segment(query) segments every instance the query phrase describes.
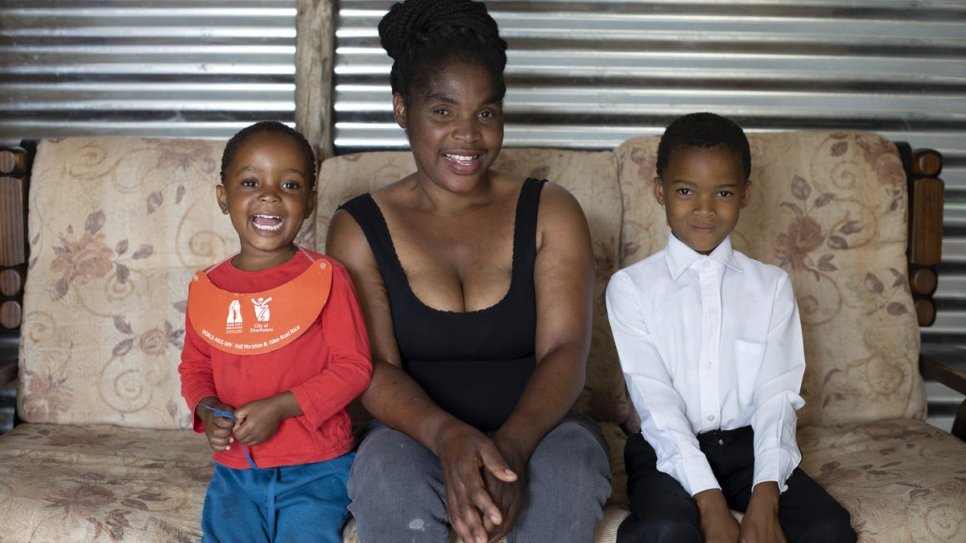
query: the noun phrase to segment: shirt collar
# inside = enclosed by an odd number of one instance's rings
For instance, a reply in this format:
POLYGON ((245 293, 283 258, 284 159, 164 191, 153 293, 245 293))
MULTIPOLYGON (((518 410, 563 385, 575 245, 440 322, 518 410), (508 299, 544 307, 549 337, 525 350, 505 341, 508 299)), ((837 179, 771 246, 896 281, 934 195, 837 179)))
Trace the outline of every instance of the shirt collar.
POLYGON ((730 235, 723 240, 709 255, 705 256, 695 251, 675 237, 673 233, 669 233, 666 251, 666 260, 669 272, 673 280, 677 280, 685 271, 697 262, 705 259, 717 262, 736 271, 741 271, 731 245, 730 235))

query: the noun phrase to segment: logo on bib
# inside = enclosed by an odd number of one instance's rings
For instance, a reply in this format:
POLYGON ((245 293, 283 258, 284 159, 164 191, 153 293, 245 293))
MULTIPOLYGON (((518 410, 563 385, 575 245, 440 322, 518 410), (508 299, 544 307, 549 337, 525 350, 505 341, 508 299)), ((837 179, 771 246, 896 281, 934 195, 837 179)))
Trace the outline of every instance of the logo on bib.
POLYGON ((241 312, 241 303, 236 299, 230 302, 228 309, 228 315, 226 321, 226 333, 238 333, 242 332, 243 326, 243 320, 241 312))
POLYGON ((260 297, 251 299, 255 312, 256 320, 260 322, 268 322, 270 319, 270 309, 268 305, 272 300, 272 297, 264 298, 260 297))

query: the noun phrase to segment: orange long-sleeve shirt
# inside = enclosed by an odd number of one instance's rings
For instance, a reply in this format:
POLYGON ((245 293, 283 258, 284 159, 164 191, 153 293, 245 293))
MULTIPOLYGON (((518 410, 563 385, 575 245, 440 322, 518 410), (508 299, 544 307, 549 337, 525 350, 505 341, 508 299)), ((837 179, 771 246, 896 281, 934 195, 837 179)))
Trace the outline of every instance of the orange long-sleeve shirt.
MULTIPOLYGON (((208 271, 207 276, 217 288, 240 293, 253 293, 275 288, 297 277, 316 259, 323 258, 333 265, 332 283, 329 297, 318 318, 301 336, 287 346, 264 354, 236 355, 218 350, 202 339, 186 316, 185 339, 179 370, 182 383, 182 394, 193 413, 202 398, 213 396, 234 408, 286 391, 292 391, 304 414, 283 420, 271 438, 249 449, 258 467, 272 467, 324 461, 345 454, 355 445, 350 420, 344 407, 368 386, 372 371, 369 344, 364 322, 351 281, 344 267, 332 259, 311 251, 301 250, 288 261, 276 267, 256 272, 243 271, 233 266, 229 259, 208 271)), ((246 469, 250 467, 240 445, 225 451, 214 451, 213 460, 229 468, 246 469)), ((196 432, 204 432, 203 422, 195 413, 193 426, 196 432)))

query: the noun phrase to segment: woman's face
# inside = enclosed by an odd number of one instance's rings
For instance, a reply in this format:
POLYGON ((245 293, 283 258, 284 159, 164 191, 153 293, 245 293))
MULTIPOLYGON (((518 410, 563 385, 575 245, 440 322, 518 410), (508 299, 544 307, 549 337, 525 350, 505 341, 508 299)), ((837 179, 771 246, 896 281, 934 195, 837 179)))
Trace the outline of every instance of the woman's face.
POLYGON ((488 71, 479 63, 457 59, 447 62, 423 89, 413 89, 407 104, 399 94, 393 96, 394 115, 399 125, 406 130, 421 181, 428 181, 445 190, 458 193, 470 192, 481 183, 500 151, 503 139, 502 99, 488 71))

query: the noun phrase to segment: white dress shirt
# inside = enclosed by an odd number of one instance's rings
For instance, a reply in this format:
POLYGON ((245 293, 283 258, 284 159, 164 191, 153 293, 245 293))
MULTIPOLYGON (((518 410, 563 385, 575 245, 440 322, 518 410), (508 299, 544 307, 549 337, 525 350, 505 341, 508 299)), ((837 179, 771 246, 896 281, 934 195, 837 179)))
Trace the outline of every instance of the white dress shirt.
POLYGON ((751 425, 754 431, 754 484, 775 480, 783 493, 786 480, 802 458, 795 439, 797 409, 805 404, 799 393, 805 366, 800 319, 788 275, 779 268, 758 262, 732 249, 729 236, 708 257, 695 252, 671 234, 665 249, 614 274, 607 287, 606 298, 609 319, 631 400, 640 416, 643 436, 657 453, 657 469, 674 477, 691 494, 719 487, 695 435, 712 430, 729 430, 751 425))

